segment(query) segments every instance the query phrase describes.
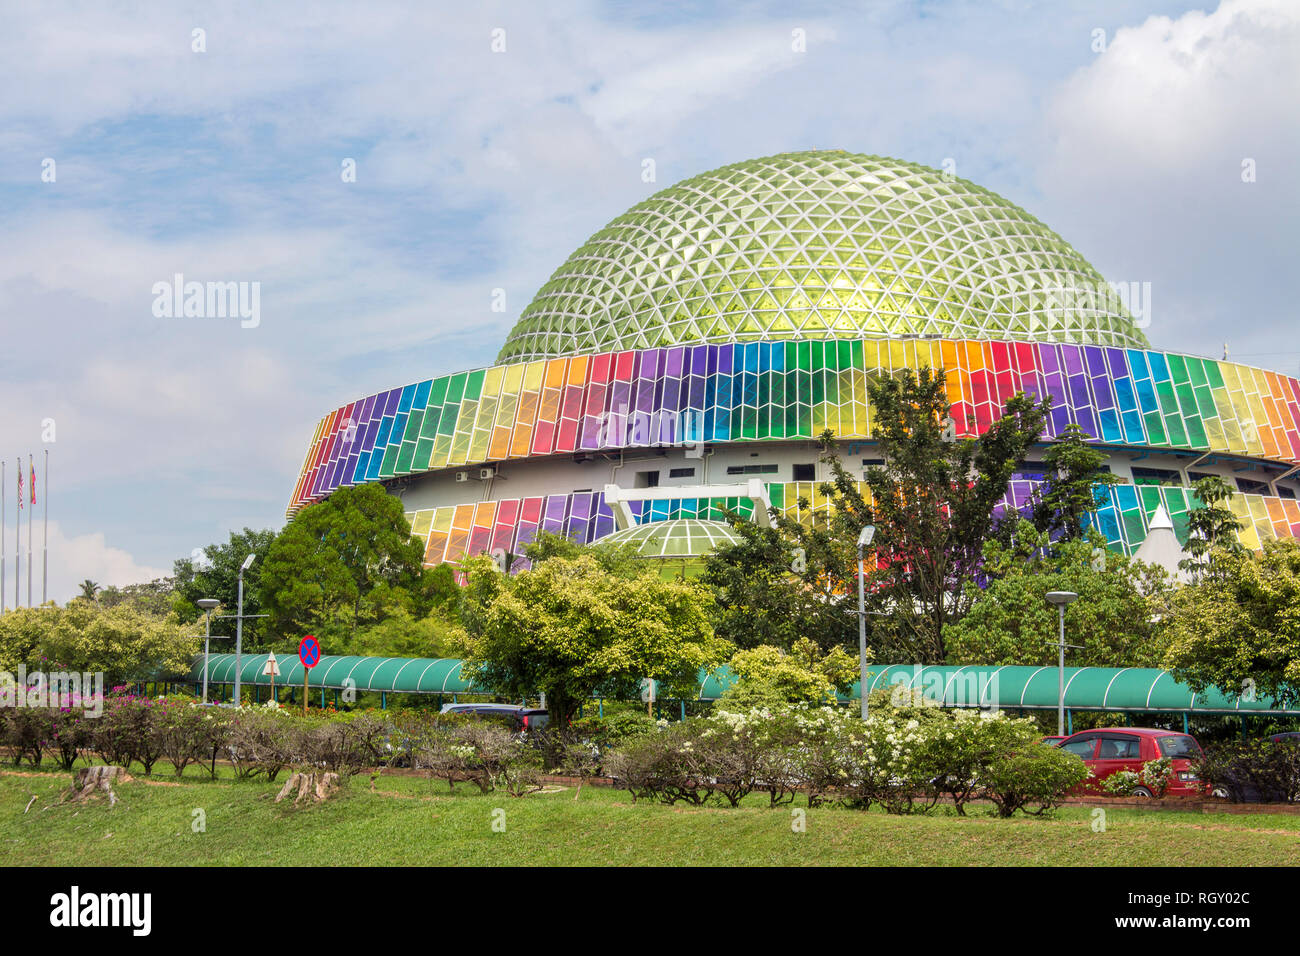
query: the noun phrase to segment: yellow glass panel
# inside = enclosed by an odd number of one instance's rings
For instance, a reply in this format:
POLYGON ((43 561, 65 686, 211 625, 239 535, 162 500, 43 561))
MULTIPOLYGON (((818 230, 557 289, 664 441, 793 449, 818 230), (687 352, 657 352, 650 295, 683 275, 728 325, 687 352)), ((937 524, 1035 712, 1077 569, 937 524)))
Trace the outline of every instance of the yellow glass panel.
POLYGON ((1272 539, 1275 535, 1270 516, 1263 496, 1256 494, 1251 494, 1246 496, 1250 509, 1251 520, 1261 540, 1272 539))
POLYGON ((410 517, 411 528, 413 536, 422 539, 426 539, 431 529, 434 509, 425 509, 413 513, 410 517))
POLYGON ((1237 535, 1242 545, 1251 550, 1257 550, 1261 547, 1259 535, 1255 527, 1249 504, 1246 499, 1253 496, 1242 494, 1233 495, 1228 504, 1235 516, 1243 523, 1243 528, 1237 535))

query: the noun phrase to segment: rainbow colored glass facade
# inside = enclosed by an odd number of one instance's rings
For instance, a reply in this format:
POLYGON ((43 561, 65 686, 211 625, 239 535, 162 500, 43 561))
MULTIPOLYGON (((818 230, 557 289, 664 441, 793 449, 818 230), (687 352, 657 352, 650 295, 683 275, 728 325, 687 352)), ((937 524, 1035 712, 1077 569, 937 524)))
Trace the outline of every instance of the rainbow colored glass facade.
MULTIPOLYGON (((291 513, 342 486, 513 459, 696 443, 813 439, 829 428, 841 439, 870 440, 872 411, 867 400, 867 378, 925 366, 943 367, 959 433, 985 430, 1016 391, 1054 399, 1045 437, 1051 439, 1073 422, 1106 445, 1224 453, 1293 464, 1300 461, 1300 381, 1271 372, 1234 363, 1148 350, 1021 342, 841 340, 699 346, 574 356, 457 373, 379 393, 337 409, 319 422, 290 506, 291 513)), ((597 493, 469 503, 413 513, 414 532, 425 539, 430 564, 493 548, 515 550, 540 527, 591 540, 613 530, 612 514, 597 493)), ((1191 503, 1185 489, 1118 486, 1097 523, 1115 546, 1131 550, 1145 537, 1145 518, 1164 502, 1178 525, 1191 503)), ((1236 502, 1254 537, 1300 533, 1300 508, 1295 500, 1238 494, 1236 502)), ((717 517, 721 502, 655 502, 652 517, 717 517)), ((816 500, 813 484, 769 484, 774 506, 792 505, 800 494, 816 500)), ((1029 481, 1012 483, 1007 504, 1022 507, 1032 486, 1029 481)))

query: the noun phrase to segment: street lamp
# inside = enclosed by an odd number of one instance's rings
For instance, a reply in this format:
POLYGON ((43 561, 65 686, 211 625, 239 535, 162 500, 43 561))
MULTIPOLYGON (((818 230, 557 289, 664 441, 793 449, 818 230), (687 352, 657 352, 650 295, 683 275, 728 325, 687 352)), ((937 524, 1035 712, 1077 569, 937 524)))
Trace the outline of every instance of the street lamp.
POLYGON ((1064 705, 1064 653, 1067 646, 1076 647, 1075 645, 1066 645, 1064 638, 1064 620, 1065 606, 1077 600, 1078 596, 1075 592, 1061 591, 1053 591, 1046 594, 1047 602, 1057 607, 1059 614, 1059 638, 1057 642, 1058 654, 1058 736, 1065 736, 1064 705))
POLYGON ((862 528, 857 541, 858 571, 858 597, 860 672, 860 717, 865 721, 868 716, 867 685, 867 661, 865 617, 864 552, 873 540, 875 529, 874 525, 869 525, 862 528))
POLYGON ((246 558, 239 569, 238 582, 238 604, 236 646, 236 665, 233 702, 236 707, 240 706, 242 635, 243 607, 243 582, 244 572, 248 570, 255 558, 255 553, 250 553, 246 558))
POLYGON ((211 611, 221 603, 217 599, 203 598, 196 602, 199 607, 204 610, 206 619, 204 647, 204 669, 202 687, 202 700, 205 705, 208 700, 209 643, 211 638, 210 629, 211 611))

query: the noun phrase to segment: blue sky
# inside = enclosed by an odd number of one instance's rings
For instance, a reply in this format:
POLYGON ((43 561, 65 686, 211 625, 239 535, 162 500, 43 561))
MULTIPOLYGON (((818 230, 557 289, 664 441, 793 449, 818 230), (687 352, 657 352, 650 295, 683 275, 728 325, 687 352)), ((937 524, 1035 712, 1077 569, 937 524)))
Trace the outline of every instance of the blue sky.
POLYGON ((1300 13, 1289 0, 1239 0, 1215 6, 1153 2, 797 4, 455 3, 175 6, 120 3, 5 5, 0 53, 0 315, 6 339, 0 354, 0 455, 9 460, 7 547, 12 555, 13 457, 52 450, 51 595, 64 600, 83 577, 117 585, 168 571, 173 561, 241 526, 278 526, 314 422, 329 409, 364 393, 490 361, 530 296, 577 245, 628 206, 683 177, 745 158, 817 146, 888 155, 956 171, 1022 205, 1068 239, 1111 280, 1153 283, 1152 343, 1166 348, 1233 357, 1297 375, 1300 365, 1291 283, 1300 210, 1300 13), (195 280, 260 282, 261 321, 155 318, 151 288, 178 273, 195 280), (506 289, 506 313, 491 312, 492 289, 506 289), (41 443, 41 420, 55 419, 56 441, 41 443), (343 160, 356 160, 356 182, 342 182, 343 160), (644 159, 655 160, 656 183, 641 181, 644 159), (55 160, 55 182, 41 181, 43 160, 55 160), (1255 182, 1242 182, 1242 161, 1254 161, 1255 182), (193 51, 193 30, 204 30, 205 51, 193 51), (496 29, 504 30, 505 52, 491 50, 496 29))

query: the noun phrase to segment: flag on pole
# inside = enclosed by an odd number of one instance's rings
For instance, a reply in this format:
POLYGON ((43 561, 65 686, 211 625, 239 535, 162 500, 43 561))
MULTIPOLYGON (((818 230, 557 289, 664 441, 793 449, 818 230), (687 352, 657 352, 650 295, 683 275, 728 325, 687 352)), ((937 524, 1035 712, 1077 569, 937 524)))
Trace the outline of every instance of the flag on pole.
POLYGON ((19 458, 18 475, 18 499, 17 503, 20 511, 23 507, 23 478, 21 468, 20 460, 19 458))
POLYGON ((33 505, 37 503, 37 479, 31 457, 29 454, 30 480, 30 501, 33 505))

